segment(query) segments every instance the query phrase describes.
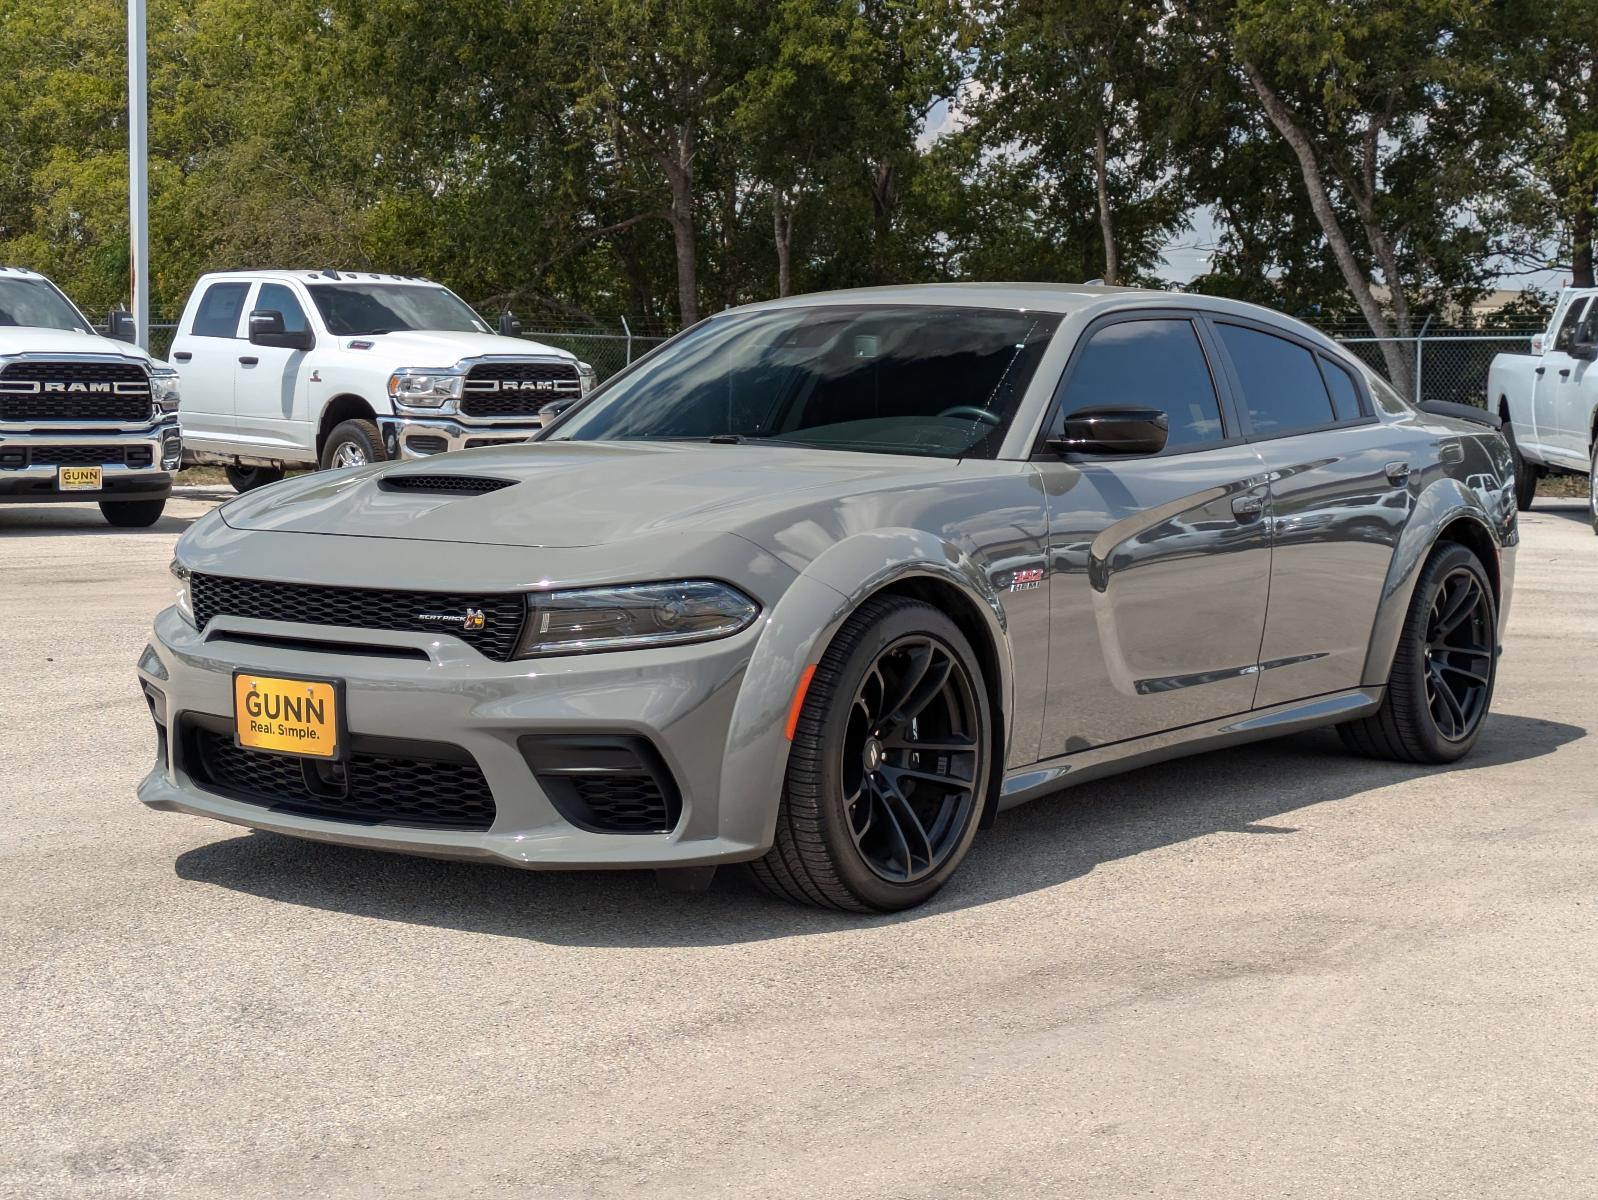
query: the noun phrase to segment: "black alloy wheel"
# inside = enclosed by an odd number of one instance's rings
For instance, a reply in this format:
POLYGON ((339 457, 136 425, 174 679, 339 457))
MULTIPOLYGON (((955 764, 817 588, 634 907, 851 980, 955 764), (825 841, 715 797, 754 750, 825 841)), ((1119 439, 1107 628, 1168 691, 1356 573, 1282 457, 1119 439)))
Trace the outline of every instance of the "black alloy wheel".
POLYGON ((859 912, 892 912, 919 905, 941 888, 963 859, 974 838, 992 778, 993 720, 980 665, 967 638, 947 615, 925 602, 893 596, 869 599, 847 619, 817 663, 795 723, 773 847, 750 868, 757 881, 775 895, 798 902, 859 912))
POLYGON ((914 634, 899 639, 879 653, 855 693, 841 752, 841 769, 850 836, 867 866, 882 879, 899 884, 918 882, 936 872, 954 853, 975 805, 980 751, 975 739, 976 709, 973 682, 950 649, 929 636, 914 634))
POLYGON ((1494 635, 1492 599, 1475 572, 1461 565, 1443 579, 1431 605, 1424 649, 1426 694, 1429 711, 1440 735, 1454 743, 1472 735, 1486 711, 1491 686, 1494 635))
POLYGON ((1464 545, 1448 542, 1437 545, 1419 572, 1380 706, 1370 715, 1337 727, 1346 746, 1369 756, 1413 763, 1449 763, 1465 756, 1479 739, 1491 702, 1496 676, 1497 650, 1497 605, 1486 569, 1476 555, 1464 545))

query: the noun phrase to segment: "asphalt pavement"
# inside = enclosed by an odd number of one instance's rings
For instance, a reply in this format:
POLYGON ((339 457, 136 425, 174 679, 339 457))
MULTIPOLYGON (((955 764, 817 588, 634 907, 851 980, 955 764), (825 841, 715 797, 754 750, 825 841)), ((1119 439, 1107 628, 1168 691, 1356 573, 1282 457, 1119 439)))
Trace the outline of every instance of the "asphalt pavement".
POLYGON ((1085 786, 1001 816, 939 899, 917 912, 870 920, 787 907, 725 870, 706 895, 666 894, 645 874, 538 874, 310 844, 141 807, 133 797, 154 745, 132 670, 152 614, 169 600, 172 542, 227 489, 186 491, 152 531, 110 530, 93 507, 0 508, 0 664, 0 1195, 22 1197, 1014 1197, 1591 1197, 1598 1194, 1598 738, 1598 546, 1578 502, 1541 501, 1524 519, 1519 575, 1494 712, 1474 757, 1449 770, 1352 759, 1325 733, 1187 759, 1085 786))

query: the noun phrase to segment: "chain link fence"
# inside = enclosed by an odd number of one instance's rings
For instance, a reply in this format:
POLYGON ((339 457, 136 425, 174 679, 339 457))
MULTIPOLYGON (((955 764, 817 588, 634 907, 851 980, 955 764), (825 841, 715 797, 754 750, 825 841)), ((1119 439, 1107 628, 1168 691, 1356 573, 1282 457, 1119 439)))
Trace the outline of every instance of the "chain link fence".
POLYGON ((1488 367, 1498 353, 1529 353, 1531 338, 1543 330, 1537 329, 1485 332, 1478 329, 1427 329, 1415 337, 1386 339, 1328 330, 1328 334, 1390 382, 1395 382, 1389 368, 1387 351, 1396 350, 1402 357, 1411 380, 1406 390, 1415 401, 1437 400, 1485 407, 1488 367))

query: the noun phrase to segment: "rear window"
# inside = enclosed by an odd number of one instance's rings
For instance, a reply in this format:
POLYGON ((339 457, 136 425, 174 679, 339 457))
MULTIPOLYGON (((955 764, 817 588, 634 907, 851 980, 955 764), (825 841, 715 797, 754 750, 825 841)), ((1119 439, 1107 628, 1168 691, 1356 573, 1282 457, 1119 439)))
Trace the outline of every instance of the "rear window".
POLYGON ((1328 425, 1335 419, 1328 394, 1312 352, 1295 343, 1251 328, 1223 323, 1216 325, 1241 386, 1253 433, 1263 436, 1281 435, 1328 425))
POLYGON ((250 285, 244 282, 220 282, 210 285, 200 301, 191 332, 193 336, 227 338, 236 338, 244 304, 250 285))

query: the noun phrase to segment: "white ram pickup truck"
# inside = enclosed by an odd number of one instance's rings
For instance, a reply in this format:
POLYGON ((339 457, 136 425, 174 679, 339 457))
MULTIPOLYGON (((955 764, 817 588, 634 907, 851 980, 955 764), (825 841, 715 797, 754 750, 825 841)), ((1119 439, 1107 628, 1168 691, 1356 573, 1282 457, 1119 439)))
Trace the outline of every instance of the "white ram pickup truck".
POLYGON ((123 311, 111 314, 111 338, 98 335, 88 318, 46 277, 30 270, 0 266, 0 502, 97 502, 106 520, 116 527, 147 527, 161 517, 182 454, 178 423, 179 387, 177 373, 133 344, 132 317, 123 311))
POLYGON ((1538 478, 1551 473, 1584 474, 1589 480, 1589 514, 1598 533, 1598 289, 1568 289, 1562 292, 1546 331, 1532 339, 1531 354, 1498 354, 1489 367, 1487 405, 1501 417, 1516 461, 1516 496, 1522 511, 1530 507, 1538 478))
POLYGON ((171 352, 185 380, 184 441, 188 461, 222 464, 240 492, 274 481, 290 468, 337 468, 396 458, 419 458, 464 448, 527 440, 541 428, 546 414, 568 406, 591 387, 593 370, 567 351, 518 338, 508 313, 497 332, 449 289, 424 279, 366 272, 286 270, 211 273, 200 278, 185 307, 171 352))

